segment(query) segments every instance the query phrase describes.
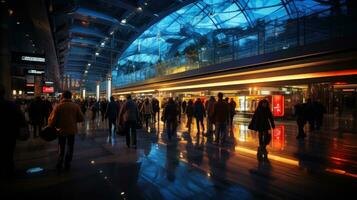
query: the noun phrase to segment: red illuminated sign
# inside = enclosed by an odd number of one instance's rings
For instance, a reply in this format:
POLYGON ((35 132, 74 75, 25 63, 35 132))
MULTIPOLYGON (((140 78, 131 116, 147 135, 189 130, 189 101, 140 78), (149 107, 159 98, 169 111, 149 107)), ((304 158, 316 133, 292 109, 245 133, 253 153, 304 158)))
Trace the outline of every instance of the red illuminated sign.
POLYGON ((272 143, 273 147, 274 148, 282 150, 284 149, 285 141, 285 127, 282 125, 278 125, 273 131, 272 143))
POLYGON ((45 93, 53 93, 54 91, 54 87, 50 87, 44 86, 42 88, 42 92, 45 93))
POLYGON ((273 115, 276 116, 284 116, 284 96, 282 95, 274 95, 272 96, 273 110, 273 115))

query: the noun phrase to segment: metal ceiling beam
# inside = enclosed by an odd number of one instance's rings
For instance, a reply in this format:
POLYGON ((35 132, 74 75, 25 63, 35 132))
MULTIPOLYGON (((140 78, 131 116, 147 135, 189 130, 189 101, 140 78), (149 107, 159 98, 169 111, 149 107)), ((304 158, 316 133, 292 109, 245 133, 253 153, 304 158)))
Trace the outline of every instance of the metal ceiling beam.
POLYGON ((156 17, 156 15, 155 14, 151 12, 146 9, 144 9, 141 11, 138 10, 138 7, 129 3, 128 1, 124 0, 119 0, 121 1, 115 0, 103 0, 103 2, 107 3, 107 4, 115 6, 132 12, 135 11, 140 12, 142 15, 152 17, 156 17))

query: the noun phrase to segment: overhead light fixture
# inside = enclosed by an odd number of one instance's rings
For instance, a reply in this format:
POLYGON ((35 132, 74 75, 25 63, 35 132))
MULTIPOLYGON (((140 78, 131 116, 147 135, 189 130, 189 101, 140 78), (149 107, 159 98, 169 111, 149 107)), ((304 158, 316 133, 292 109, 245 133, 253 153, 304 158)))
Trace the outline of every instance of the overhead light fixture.
POLYGON ((85 73, 88 73, 87 69, 86 71, 85 69, 85 73))
POLYGON ((99 54, 99 52, 96 52, 95 55, 98 56, 99 54))
POLYGON ((21 23, 18 21, 15 23, 18 25, 21 23))
POLYGON ((89 66, 91 66, 91 63, 86 64, 89 66))
POLYGON ((110 35, 113 35, 114 33, 114 31, 110 32, 110 35))
POLYGON ((149 4, 147 3, 146 1, 144 4, 145 6, 149 4))
POLYGON ((7 11, 9 12, 9 16, 12 16, 13 15, 13 11, 14 10, 10 9, 7 11))
POLYGON ((103 48, 105 46, 105 42, 102 42, 101 45, 103 48))
POLYGON ((138 7, 137 9, 138 11, 142 11, 143 10, 142 7, 138 7))
POLYGON ((123 24, 125 24, 127 22, 126 19, 122 19, 121 22, 123 24))

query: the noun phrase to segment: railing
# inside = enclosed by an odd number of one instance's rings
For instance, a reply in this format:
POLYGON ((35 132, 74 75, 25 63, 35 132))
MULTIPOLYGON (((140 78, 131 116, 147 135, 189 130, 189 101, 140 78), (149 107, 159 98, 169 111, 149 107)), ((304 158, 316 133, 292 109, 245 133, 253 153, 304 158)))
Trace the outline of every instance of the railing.
POLYGON ((345 13, 331 14, 331 10, 325 10, 305 16, 292 19, 287 19, 284 17, 266 22, 260 22, 254 27, 233 35, 229 35, 225 38, 205 46, 200 46, 196 48, 194 53, 182 55, 178 55, 175 57, 161 62, 154 65, 145 67, 132 73, 119 75, 113 78, 114 87, 122 87, 126 85, 143 81, 155 77, 178 73, 200 68, 207 66, 254 56, 284 50, 294 47, 303 46, 307 44, 316 43, 326 40, 347 36, 357 32, 355 27, 356 23, 351 20, 345 13))

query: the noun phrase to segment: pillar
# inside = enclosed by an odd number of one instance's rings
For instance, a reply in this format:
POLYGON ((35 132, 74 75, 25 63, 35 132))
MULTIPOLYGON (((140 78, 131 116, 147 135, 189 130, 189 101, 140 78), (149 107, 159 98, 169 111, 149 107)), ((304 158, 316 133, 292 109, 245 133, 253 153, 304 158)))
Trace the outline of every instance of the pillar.
POLYGON ((112 94, 111 89, 112 84, 111 81, 111 76, 108 76, 107 81, 107 99, 109 100, 112 94))
POLYGON ((85 99, 86 97, 86 89, 84 89, 86 88, 82 89, 82 98, 85 99))
POLYGON ((99 101, 100 99, 100 84, 101 83, 97 82, 96 89, 96 100, 99 101))

